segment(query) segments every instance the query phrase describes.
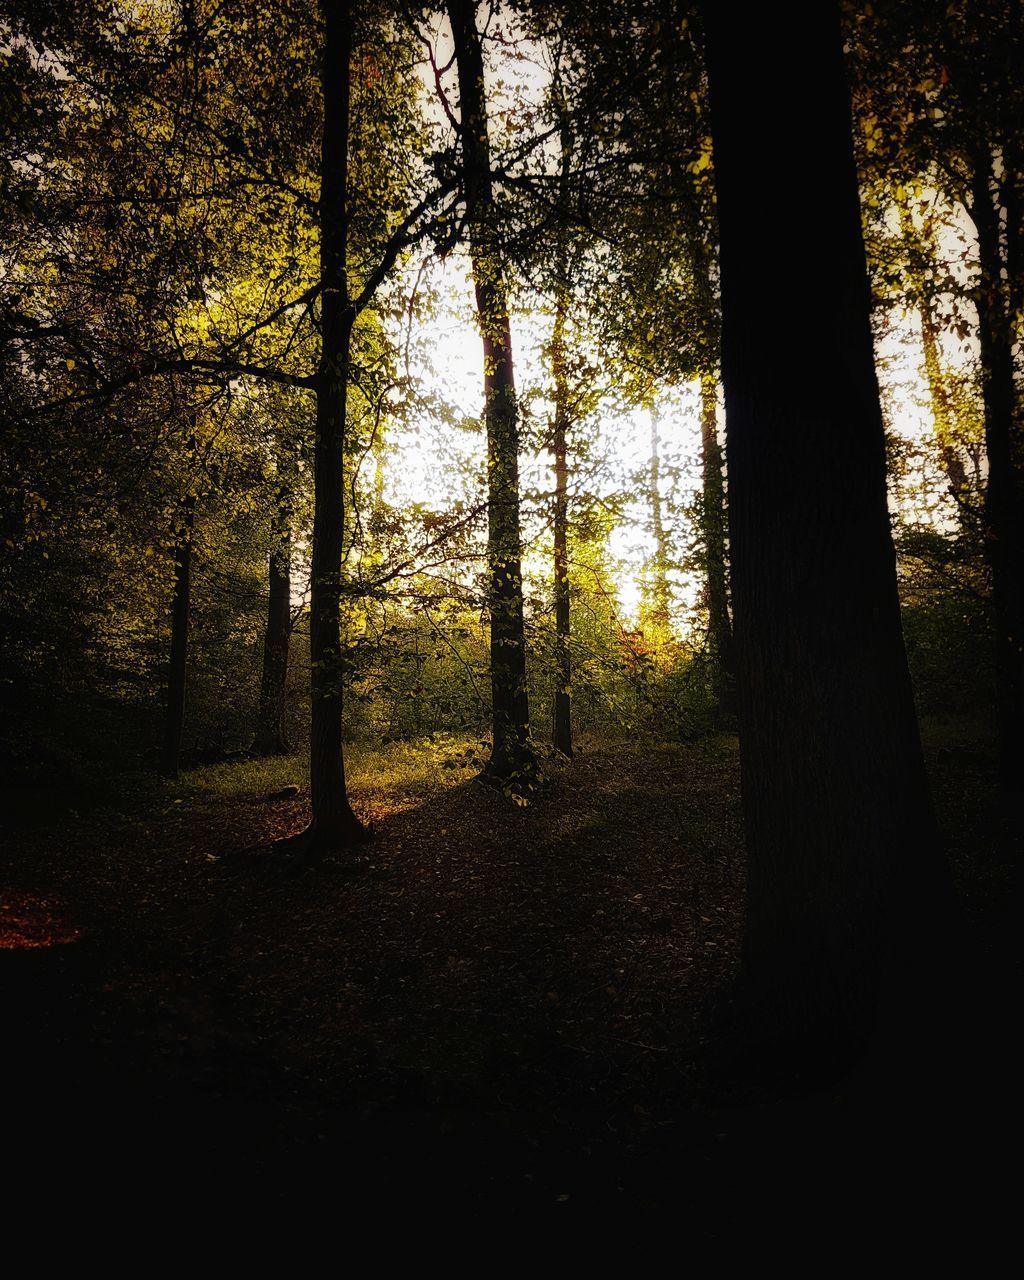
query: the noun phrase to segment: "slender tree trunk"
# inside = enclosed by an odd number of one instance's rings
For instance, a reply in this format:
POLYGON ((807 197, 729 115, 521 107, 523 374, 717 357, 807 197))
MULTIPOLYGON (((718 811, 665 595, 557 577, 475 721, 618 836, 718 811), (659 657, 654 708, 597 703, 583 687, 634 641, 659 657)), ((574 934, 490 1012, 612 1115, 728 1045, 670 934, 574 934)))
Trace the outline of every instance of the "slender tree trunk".
POLYGON ((950 493, 960 510, 964 511, 968 485, 967 471, 954 443, 955 415, 943 376, 940 352, 940 337, 925 279, 912 260, 915 244, 919 236, 914 226, 910 210, 904 201, 899 201, 899 213, 902 233, 911 259, 908 275, 916 301, 921 326, 925 376, 928 385, 936 440, 950 493))
POLYGON ((1004 792, 1017 796, 1024 788, 1024 476, 1024 447, 1017 415, 1013 357, 1014 325, 1011 289, 1002 279, 999 218, 990 187, 993 165, 987 151, 978 156, 974 176, 970 212, 977 231, 981 276, 978 309, 988 476, 984 501, 985 545, 990 570, 996 633, 997 718, 1000 756, 1000 783, 1004 792))
POLYGON ((664 632, 668 630, 670 610, 670 595, 667 575, 668 549, 662 511, 659 417, 657 410, 652 404, 650 414, 651 456, 649 466, 648 494, 655 548, 652 590, 652 619, 656 628, 664 632))
POLYGON ((566 288, 559 280, 552 340, 552 360, 555 388, 555 408, 552 446, 555 477, 553 574, 554 578, 555 630, 555 690, 553 704, 552 741, 556 750, 567 756, 572 754, 570 618, 570 596, 568 574, 568 541, 567 448, 566 437, 569 411, 565 359, 565 329, 568 301, 566 288))
POLYGON ((283 488, 279 495, 273 531, 274 539, 269 558, 269 586, 268 609, 264 641, 262 679, 253 754, 264 756, 288 754, 289 749, 284 730, 284 714, 291 627, 291 520, 290 493, 283 488))
POLYGON ((476 25, 476 0, 449 0, 448 7, 457 61, 461 108, 461 142, 469 241, 485 367, 485 412, 488 454, 488 551, 493 745, 485 776, 504 787, 527 788, 538 772, 529 737, 529 711, 526 678, 526 654, 521 569, 518 450, 518 421, 506 283, 494 206, 481 44, 476 25))
POLYGON ((385 481, 386 477, 385 450, 383 442, 379 441, 374 451, 375 458, 373 491, 374 495, 374 511, 378 516, 382 514, 384 509, 385 481))
POLYGON ((818 1047, 833 1034, 848 1045, 875 1009, 887 965, 923 952, 931 965, 938 956, 930 930, 947 902, 948 883, 936 836, 901 629, 894 551, 887 508, 884 439, 869 314, 870 302, 837 5, 806 6, 794 11, 709 1, 705 6, 720 240, 733 615, 739 687, 742 781, 748 853, 748 909, 743 965, 746 987, 780 1032, 818 1047), (779 376, 799 354, 800 383, 779 376), (814 280, 813 288, 801 288, 790 272, 798 266, 814 280))
POLYGON ((734 698, 735 670, 732 629, 728 601, 725 525, 725 501, 722 452, 718 437, 717 412, 717 381, 713 374, 706 373, 701 376, 702 489, 705 550, 705 568, 711 644, 714 652, 717 700, 722 707, 731 708, 734 698))
POLYGON ((932 309, 928 302, 922 299, 919 306, 925 374, 928 385, 937 442, 950 494, 959 507, 963 507, 968 489, 967 469, 954 444, 955 417, 944 381, 939 350, 939 332, 932 309))
POLYGON ((173 779, 179 777, 181 745, 184 725, 190 606, 191 570, 194 525, 195 498, 190 494, 183 502, 180 521, 175 532, 174 565, 174 588, 171 613, 171 637, 168 672, 165 730, 161 769, 163 776, 173 779))
POLYGON ((321 157, 320 254, 323 287, 321 313, 322 350, 316 378, 316 435, 314 459, 314 520, 311 565, 310 647, 311 659, 310 773, 312 821, 304 836, 311 849, 351 846, 367 835, 351 808, 347 797, 342 744, 343 691, 345 668, 340 626, 341 573, 343 544, 346 401, 353 316, 348 293, 347 264, 347 184, 351 16, 348 4, 323 3, 324 36, 323 71, 324 120, 321 157))
POLYGON ((705 554, 705 576, 709 618, 709 636, 714 657, 714 693, 721 709, 731 713, 735 710, 736 674, 732 623, 730 615, 726 537, 727 520, 722 451, 718 433, 718 380, 714 371, 720 359, 719 307, 716 295, 714 247, 700 235, 690 235, 690 251, 694 266, 694 297, 703 321, 700 332, 703 371, 700 380, 701 408, 703 532, 705 554))

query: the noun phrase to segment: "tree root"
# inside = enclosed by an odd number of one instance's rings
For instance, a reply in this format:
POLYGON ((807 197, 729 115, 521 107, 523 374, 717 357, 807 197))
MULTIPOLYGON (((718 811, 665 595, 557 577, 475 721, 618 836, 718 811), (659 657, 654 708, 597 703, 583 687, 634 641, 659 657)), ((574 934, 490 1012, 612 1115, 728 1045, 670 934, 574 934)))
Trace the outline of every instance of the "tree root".
POLYGON ((327 861, 336 861, 337 857, 369 843, 374 837, 372 826, 363 824, 353 815, 345 820, 330 824, 311 822, 304 830, 274 842, 270 849, 273 854, 293 858, 307 864, 316 864, 327 861))

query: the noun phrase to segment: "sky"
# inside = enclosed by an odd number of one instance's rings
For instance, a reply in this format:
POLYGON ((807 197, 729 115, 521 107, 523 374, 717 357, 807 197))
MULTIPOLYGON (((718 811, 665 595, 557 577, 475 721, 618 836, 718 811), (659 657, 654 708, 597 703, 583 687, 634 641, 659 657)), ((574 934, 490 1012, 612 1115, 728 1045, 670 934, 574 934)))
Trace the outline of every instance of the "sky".
MULTIPOLYGON (((418 273, 421 287, 432 292, 436 309, 425 328, 418 320, 401 337, 408 349, 408 371, 428 397, 446 400, 459 418, 478 419, 483 407, 482 353, 467 257, 456 251, 443 262, 408 264, 406 289, 418 273)), ((608 454, 608 490, 625 488, 630 495, 607 547, 622 618, 629 626, 636 623, 645 569, 654 552, 650 505, 637 483, 650 464, 650 415, 644 410, 625 408, 609 397, 585 427, 608 454)), ((484 475, 485 442, 482 428, 459 430, 421 410, 389 439, 388 497, 395 504, 422 502, 441 510, 456 496, 462 472, 484 475)), ((879 331, 876 352, 883 406, 890 429, 916 447, 933 431, 917 315, 890 308, 879 331)), ((658 400, 664 497, 671 500, 663 516, 681 551, 692 537, 680 514, 699 489, 700 399, 696 383, 678 388, 665 388, 658 400)), ((533 404, 532 395, 550 390, 550 374, 542 352, 552 324, 548 303, 534 295, 521 297, 511 319, 518 395, 533 404)), ((524 59, 488 63, 487 81, 494 134, 504 113, 537 103, 544 93, 545 76, 540 55, 527 47, 524 59)), ((891 491, 891 504, 906 507, 912 486, 921 480, 931 497, 916 517, 948 526, 954 516, 941 479, 930 464, 911 449, 911 486, 891 491)), ((524 501, 524 570, 540 589, 549 578, 549 535, 534 502, 524 501)), ((552 491, 553 481, 549 456, 525 448, 520 459, 523 494, 552 491)), ((699 584, 691 574, 673 575, 673 620, 681 632, 686 630, 699 594, 699 584)), ((942 355, 952 367, 973 359, 974 343, 960 344, 950 334, 942 355)), ((968 233, 954 220, 941 247, 951 260, 961 255, 968 233)), ((442 66, 450 55, 450 45, 440 28, 436 59, 442 66)), ((424 83, 425 110, 437 113, 432 78, 424 83)), ((446 78, 453 89, 454 71, 446 78)))

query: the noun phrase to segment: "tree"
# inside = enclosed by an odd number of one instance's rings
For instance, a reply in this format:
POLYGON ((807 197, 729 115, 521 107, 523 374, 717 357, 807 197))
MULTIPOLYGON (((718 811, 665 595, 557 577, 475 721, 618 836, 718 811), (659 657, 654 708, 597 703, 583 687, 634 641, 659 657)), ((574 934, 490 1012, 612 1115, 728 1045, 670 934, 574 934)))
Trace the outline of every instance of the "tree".
POLYGON ((739 693, 742 777, 749 874, 744 970, 747 983, 785 1025, 848 1035, 871 1013, 887 966, 926 932, 946 887, 930 802, 901 631, 893 545, 887 512, 884 437, 869 318, 869 296, 838 14, 832 5, 791 13, 707 4, 705 12, 719 226, 733 608, 739 693), (779 279, 779 264, 806 264, 814 284, 801 289, 779 279), (798 393, 783 374, 798 353, 805 378, 798 393))
POLYGON ((345 520, 345 438, 350 350, 354 314, 349 293, 348 226, 349 84, 352 47, 351 17, 348 4, 323 5, 324 40, 322 53, 323 119, 320 178, 321 354, 315 378, 316 432, 314 455, 315 500, 311 572, 310 647, 312 682, 310 744, 311 823, 302 837, 312 847, 343 847, 363 840, 366 832, 349 805, 345 780, 342 739, 344 663, 340 629, 342 551, 345 520))
POLYGON ((180 515, 175 527, 174 556, 174 584, 171 612, 171 642, 168 664, 167 705, 161 770, 164 776, 173 779, 178 777, 182 736, 184 726, 190 607, 192 552, 195 514, 195 495, 189 494, 183 501, 180 515))
MULTIPOLYGON (((48 358, 56 396, 33 412, 59 418, 82 408, 142 396, 142 385, 175 378, 231 398, 254 381, 315 398, 313 562, 310 588, 312 821, 298 844, 310 853, 360 840, 364 833, 348 803, 341 746, 343 695, 348 666, 339 619, 343 590, 341 572, 346 526, 349 397, 373 394, 367 337, 382 287, 403 255, 444 221, 457 182, 429 168, 428 130, 416 127, 417 76, 409 37, 392 5, 326 6, 316 23, 301 5, 274 6, 274 21, 252 21, 252 5, 228 0, 197 21, 192 6, 172 7, 163 26, 131 14, 111 25, 94 0, 77 0, 66 15, 41 6, 24 18, 26 37, 49 51, 42 64, 63 68, 58 91, 68 99, 70 144, 53 174, 68 187, 69 223, 84 223, 86 244, 62 250, 56 264, 81 291, 81 305, 61 309, 88 318, 43 325, 31 314, 32 338, 48 358)), ((278 556, 274 615, 280 621, 285 588, 278 556)), ((275 682, 283 672, 281 636, 271 646, 275 682)), ((17 313, 14 336, 23 344, 26 318, 17 313)))
MULTIPOLYGON (((555 622, 554 651, 554 693, 552 703, 552 746, 566 758, 573 755, 571 624, 571 599, 569 573, 568 433, 571 411, 566 329, 569 316, 572 283, 569 265, 570 238, 568 226, 560 225, 556 230, 554 264, 555 309, 550 351, 554 396, 551 445, 555 485, 552 517, 553 535, 552 575, 555 622)), ((570 178, 574 156, 572 132, 562 90, 560 69, 556 60, 552 70, 551 98, 558 124, 559 148, 559 206, 562 217, 566 217, 570 207, 570 178)))
MULTIPOLYGON (((569 123, 576 143, 572 164, 541 189, 537 219, 556 213, 556 235, 569 236, 572 250, 574 304, 600 329, 602 354, 616 353, 623 367, 617 380, 628 396, 649 408, 664 388, 697 377, 702 397, 702 488, 698 508, 713 685, 718 704, 728 707, 732 697, 731 626, 728 603, 724 478, 717 433, 718 303, 713 244, 715 230, 702 65, 694 45, 691 5, 649 5, 641 22, 629 5, 589 5, 535 6, 535 20, 555 50, 554 119, 562 133, 569 123)), ((659 471, 657 428, 652 424, 652 463, 647 479, 655 547, 650 616, 656 630, 664 630, 668 614, 666 568, 670 560, 654 478, 659 471)), ((545 241, 549 260, 558 258, 545 241)))
POLYGON ((722 452, 718 435, 718 382, 713 373, 705 372, 701 377, 701 437, 702 445, 701 468, 701 522, 704 545, 704 561, 709 633, 715 665, 717 702, 721 706, 731 710, 735 675, 732 628, 729 606, 726 544, 726 515, 722 452))
POLYGON ((664 635, 668 630, 670 593, 667 571, 669 559, 667 540, 662 510, 659 414, 656 406, 652 404, 649 411, 651 448, 648 477, 648 499, 654 543, 651 621, 656 631, 664 635))
POLYGON ((1021 250, 1024 240, 1014 222, 1024 201, 1007 188, 1021 180, 1018 168, 1010 177, 1010 154, 1006 149, 998 157, 982 146, 975 157, 968 208, 977 232, 980 272, 978 318, 988 475, 984 505, 985 545, 990 568, 996 627, 997 720, 1000 743, 1000 783, 1005 793, 1018 797, 1024 790, 1024 420, 1015 378, 1014 345, 1021 340, 1019 287, 1024 274, 1021 250), (1008 210, 1007 236, 1000 234, 1000 206, 1008 210), (1008 166, 1002 182, 995 177, 995 166, 1008 166))
POLYGON ((923 177, 963 209, 974 228, 977 244, 973 298, 975 304, 988 471, 983 506, 984 544, 989 565, 995 640, 996 714, 1000 743, 1000 782, 1004 791, 1016 797, 1024 786, 1024 518, 1024 417, 1020 387, 1024 326, 1024 173, 1019 159, 1024 124, 1024 100, 1019 69, 1024 51, 1024 14, 1018 0, 978 0, 935 7, 920 0, 885 0, 851 15, 852 42, 859 74, 858 97, 863 105, 861 122, 877 168, 906 183, 923 177))
POLYGON ((291 489, 285 480, 281 482, 272 529, 272 542, 268 557, 268 584, 267 617, 264 637, 262 670, 256 729, 252 750, 257 755, 286 755, 289 749, 284 726, 285 698, 292 622, 291 605, 291 489))
POLYGON ((928 266, 923 264, 934 263, 936 256, 935 233, 928 223, 919 234, 905 190, 899 205, 900 227, 906 254, 905 283, 909 297, 916 306, 921 328, 924 374, 928 388, 936 439, 943 468, 951 495, 962 518, 966 513, 969 500, 969 480, 966 466, 958 448, 956 414, 942 365, 941 352, 941 329, 935 313, 935 305, 928 279, 928 266))
POLYGON ((557 287, 555 320, 552 333, 551 358, 555 395, 551 448, 553 456, 555 485, 553 517, 553 590, 555 613, 555 687, 552 712, 552 746, 565 756, 573 755, 571 696, 570 603, 568 531, 568 481, 567 432, 569 413, 569 396, 566 373, 565 330, 568 305, 567 288, 559 283, 557 287))
POLYGON ((484 775, 502 787, 527 791, 536 778, 537 764, 530 742, 530 721, 526 674, 526 650, 522 585, 519 497, 519 433, 506 278, 502 258, 501 231, 494 206, 482 48, 476 24, 476 0, 449 0, 448 9, 457 60, 461 116, 459 132, 466 218, 484 360, 485 417, 487 440, 490 649, 493 741, 484 775))

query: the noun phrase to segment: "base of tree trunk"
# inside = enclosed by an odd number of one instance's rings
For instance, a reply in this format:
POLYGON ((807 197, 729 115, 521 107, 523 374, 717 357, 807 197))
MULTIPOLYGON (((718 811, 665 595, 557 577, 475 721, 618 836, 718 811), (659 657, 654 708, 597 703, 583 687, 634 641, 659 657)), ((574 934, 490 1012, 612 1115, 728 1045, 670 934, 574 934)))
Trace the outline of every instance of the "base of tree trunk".
POLYGON ((876 941, 868 951, 851 946, 844 954, 828 955, 818 946, 819 963, 807 963, 812 948, 798 948, 792 956, 781 958, 763 950, 746 956, 737 978, 719 1000, 713 1019, 720 1024, 710 1038, 718 1044, 721 1059, 711 1070, 728 1083, 759 1082, 781 1092, 803 1092, 835 1082, 855 1069, 884 1073, 887 1056, 918 1061, 922 1073, 950 1052, 950 1027, 959 1025, 984 982, 975 977, 962 909, 951 882, 945 878, 899 915, 890 930, 874 930, 876 941))
POLYGON ((858 1063, 868 1044, 873 1022, 871 1001, 857 1009, 851 1007, 824 1009, 793 1003, 790 992, 767 991, 763 984, 750 984, 741 976, 715 995, 705 1015, 708 1050, 704 1066, 712 1088, 729 1093, 753 1090, 780 1097, 807 1094, 841 1080, 858 1063))
POLYGON ((250 748, 249 755, 254 758, 263 758, 279 756, 286 756, 292 754, 290 746, 282 736, 278 738, 256 739, 250 748))
POLYGON ((317 861, 330 854, 349 851, 369 843, 374 837, 372 827, 365 825, 351 813, 329 821, 313 821, 303 830, 273 843, 273 852, 312 862, 317 861))
POLYGON ((493 787, 519 799, 526 799, 542 790, 546 781, 536 756, 530 748, 520 748, 513 754, 493 754, 478 776, 478 780, 485 785, 493 787))

